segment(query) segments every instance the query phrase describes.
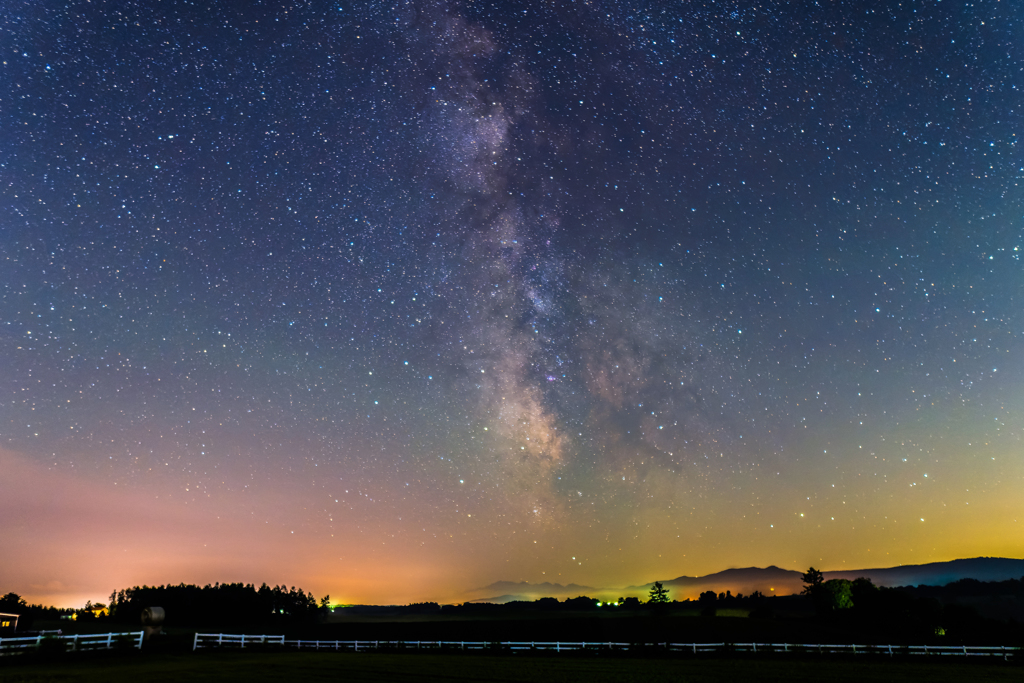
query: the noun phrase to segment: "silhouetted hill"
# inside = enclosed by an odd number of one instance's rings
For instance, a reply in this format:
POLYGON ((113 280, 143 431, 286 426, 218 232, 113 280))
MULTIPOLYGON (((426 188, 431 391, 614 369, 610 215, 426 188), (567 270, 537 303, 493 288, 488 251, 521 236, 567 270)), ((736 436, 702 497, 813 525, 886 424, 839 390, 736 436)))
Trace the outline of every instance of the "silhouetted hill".
MULTIPOLYGON (((982 581, 999 581, 1024 577, 1024 559, 996 558, 983 557, 915 565, 905 565, 896 567, 822 572, 826 580, 837 578, 854 579, 860 577, 869 577, 876 586, 945 585, 968 577, 982 581)), ((796 571, 771 566, 767 568, 735 568, 699 577, 682 576, 662 582, 674 600, 693 599, 706 590, 748 594, 756 590, 767 595, 784 595, 800 593, 804 585, 800 577, 805 570, 796 571)), ((632 586, 625 590, 635 594, 646 593, 654 583, 641 586, 632 586)))
MULTIPOLYGON (((868 577, 877 586, 943 585, 967 578, 983 581, 999 581, 1024 577, 1024 559, 982 557, 914 565, 854 570, 824 571, 824 579, 868 577)), ((769 596, 799 594, 804 586, 801 577, 806 568, 798 570, 784 569, 773 565, 768 567, 732 568, 700 577, 681 576, 661 581, 673 600, 695 599, 704 591, 749 595, 755 591, 769 596)), ((518 600, 531 601, 543 597, 567 598, 585 595, 605 600, 614 600, 621 596, 646 598, 653 583, 624 587, 601 588, 575 584, 539 583, 500 581, 471 592, 470 602, 504 603, 518 600)))
MULTIPOLYGON (((732 568, 716 573, 698 577, 681 576, 674 579, 660 581, 670 592, 670 597, 675 600, 696 599, 700 593, 710 590, 719 593, 730 591, 734 594, 742 593, 747 595, 757 590, 766 595, 786 595, 800 592, 803 586, 801 579, 801 571, 783 569, 773 565, 766 568, 751 567, 747 568, 732 568)), ((632 586, 627 589, 632 594, 646 594, 652 584, 640 586, 632 586)))
POLYGON ((823 572, 826 579, 837 578, 853 579, 862 576, 870 578, 876 585, 887 586, 945 585, 968 577, 980 581, 1002 581, 1024 577, 1024 559, 980 557, 916 565, 904 565, 895 567, 846 571, 823 572))
POLYGON ((524 582, 499 581, 471 592, 474 596, 481 596, 473 598, 470 602, 480 602, 503 603, 522 600, 531 601, 543 597, 565 598, 604 592, 598 588, 574 584, 563 585, 556 583, 546 582, 535 584, 524 582))

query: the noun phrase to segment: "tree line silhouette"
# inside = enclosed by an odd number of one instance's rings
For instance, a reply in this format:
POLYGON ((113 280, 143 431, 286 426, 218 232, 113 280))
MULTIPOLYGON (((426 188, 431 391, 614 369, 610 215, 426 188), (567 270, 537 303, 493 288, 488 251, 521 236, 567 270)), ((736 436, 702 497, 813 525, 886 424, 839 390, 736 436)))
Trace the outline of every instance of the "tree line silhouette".
POLYGON ((164 607, 168 626, 188 624, 218 627, 241 624, 257 626, 289 626, 316 623, 320 614, 328 608, 329 596, 325 596, 318 603, 312 594, 295 587, 279 586, 270 587, 265 582, 257 589, 253 584, 233 583, 219 583, 202 586, 181 583, 177 585, 153 586, 138 586, 113 592, 110 597, 108 620, 130 624, 138 622, 143 608, 154 606, 164 607))
POLYGON ((36 619, 59 620, 62 616, 74 614, 76 610, 69 608, 60 608, 35 604, 28 604, 18 593, 10 592, 0 597, 0 613, 17 614, 19 618, 18 626, 19 630, 31 629, 36 619))
POLYGON ((987 598, 990 605, 996 601, 1004 606, 1015 606, 1019 613, 1024 606, 1024 578, 990 582, 967 578, 941 586, 878 587, 868 578, 825 580, 821 572, 812 567, 801 576, 805 585, 802 594, 810 598, 817 615, 828 623, 844 625, 864 631, 877 631, 882 627, 891 632, 914 633, 939 637, 954 636, 958 640, 970 639, 1001 630, 1021 632, 1021 626, 1013 617, 1003 620, 984 619, 974 605, 961 602, 965 598, 987 598))
MULTIPOLYGON (((551 597, 500 604, 474 603, 443 605, 433 602, 388 606, 358 605, 335 610, 333 614, 387 617, 407 615, 495 619, 529 619, 529 613, 562 612, 569 618, 589 619, 603 613, 631 614, 642 619, 646 614, 685 618, 695 607, 704 618, 725 612, 737 615, 747 614, 766 628, 790 628, 806 622, 808 628, 826 628, 867 637, 964 642, 1024 637, 1024 629, 1016 621, 1024 611, 1024 578, 993 582, 964 579, 943 586, 877 587, 868 578, 827 580, 813 567, 802 576, 806 585, 802 595, 768 597, 756 591, 748 595, 705 591, 695 600, 674 601, 666 588, 655 584, 646 601, 636 597, 624 597, 610 603, 583 595, 562 600, 551 597), (997 619, 980 616, 977 606, 992 618, 994 606, 1003 612, 997 619)), ((165 608, 168 626, 272 632, 317 629, 331 613, 328 595, 317 601, 312 594, 294 587, 227 583, 202 586, 183 584, 160 586, 137 586, 113 592, 108 605, 88 603, 85 609, 73 610, 31 605, 12 592, 0 598, 0 612, 20 613, 19 631, 31 629, 34 621, 52 622, 74 613, 81 620, 97 619, 115 624, 138 625, 143 608, 158 606, 165 608)), ((722 628, 739 622, 715 620, 722 628)))

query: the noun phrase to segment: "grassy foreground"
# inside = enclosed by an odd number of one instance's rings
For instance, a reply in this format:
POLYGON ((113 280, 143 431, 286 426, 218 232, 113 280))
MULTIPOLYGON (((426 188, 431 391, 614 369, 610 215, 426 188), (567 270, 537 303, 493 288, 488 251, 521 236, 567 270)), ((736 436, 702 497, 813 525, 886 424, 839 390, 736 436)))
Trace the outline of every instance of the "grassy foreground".
POLYGON ((805 681, 850 681, 943 683, 969 681, 1022 681, 1022 668, 1013 665, 948 660, 912 662, 892 661, 725 659, 689 660, 447 655, 217 652, 182 655, 135 655, 45 663, 4 663, 0 668, 0 683, 83 683, 101 680, 105 683, 236 681, 248 683, 280 683, 284 681, 324 681, 354 683, 384 681, 427 681, 470 682, 475 681, 589 683, 619 682, 656 683, 703 683, 747 681, 775 681, 790 683, 805 681))

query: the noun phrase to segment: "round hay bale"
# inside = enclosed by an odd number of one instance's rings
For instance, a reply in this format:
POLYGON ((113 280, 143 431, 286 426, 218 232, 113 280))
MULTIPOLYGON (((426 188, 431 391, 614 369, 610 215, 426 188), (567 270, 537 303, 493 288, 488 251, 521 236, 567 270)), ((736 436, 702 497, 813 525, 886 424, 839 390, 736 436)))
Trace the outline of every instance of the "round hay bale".
POLYGON ((158 626, 162 624, 165 618, 165 610, 161 607, 147 607, 142 612, 142 624, 149 626, 158 626))

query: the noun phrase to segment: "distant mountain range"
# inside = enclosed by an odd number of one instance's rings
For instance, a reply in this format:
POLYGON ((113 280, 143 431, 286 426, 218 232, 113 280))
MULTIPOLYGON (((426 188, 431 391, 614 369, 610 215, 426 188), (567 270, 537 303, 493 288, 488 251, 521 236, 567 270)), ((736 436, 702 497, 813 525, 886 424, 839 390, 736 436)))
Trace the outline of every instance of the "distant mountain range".
MULTIPOLYGON (((916 565, 902 565, 897 567, 823 572, 825 579, 867 577, 877 586, 943 585, 967 578, 983 581, 997 581, 1024 578, 1024 559, 996 558, 982 557, 916 565)), ((801 577, 803 572, 771 566, 765 568, 733 568, 700 577, 682 576, 661 581, 673 600, 696 599, 701 592, 712 590, 718 593, 730 591, 734 594, 749 594, 757 590, 766 595, 787 595, 801 592, 804 586, 801 577)), ((598 588, 574 584, 540 583, 500 581, 474 591, 474 595, 485 595, 472 601, 502 603, 518 600, 535 600, 541 597, 553 597, 561 599, 582 595, 609 600, 631 596, 645 598, 653 583, 622 588, 598 588)))
POLYGON ((887 586, 914 585, 945 585, 964 578, 970 578, 982 581, 998 581, 1024 578, 1024 559, 996 558, 980 557, 916 565, 903 565, 889 568, 869 569, 857 571, 841 571, 825 572, 825 578, 844 578, 851 579, 867 575, 876 585, 887 586))
MULTIPOLYGON (((679 600, 698 597, 700 593, 710 590, 719 593, 730 591, 734 594, 748 594, 758 591, 766 595, 786 595, 800 592, 804 586, 801 580, 801 571, 783 569, 773 565, 766 568, 733 568, 712 574, 699 577, 682 576, 660 582, 670 593, 670 597, 679 600)), ((653 583, 640 586, 631 586, 626 589, 627 593, 639 596, 646 595, 653 583)))
POLYGON ((553 597, 561 599, 586 595, 593 595, 606 592, 601 589, 572 583, 565 585, 547 582, 536 584, 525 582, 498 581, 487 586, 476 590, 475 594, 482 593, 491 597, 480 598, 471 602, 480 602, 503 603, 519 600, 531 601, 543 597, 553 597))

